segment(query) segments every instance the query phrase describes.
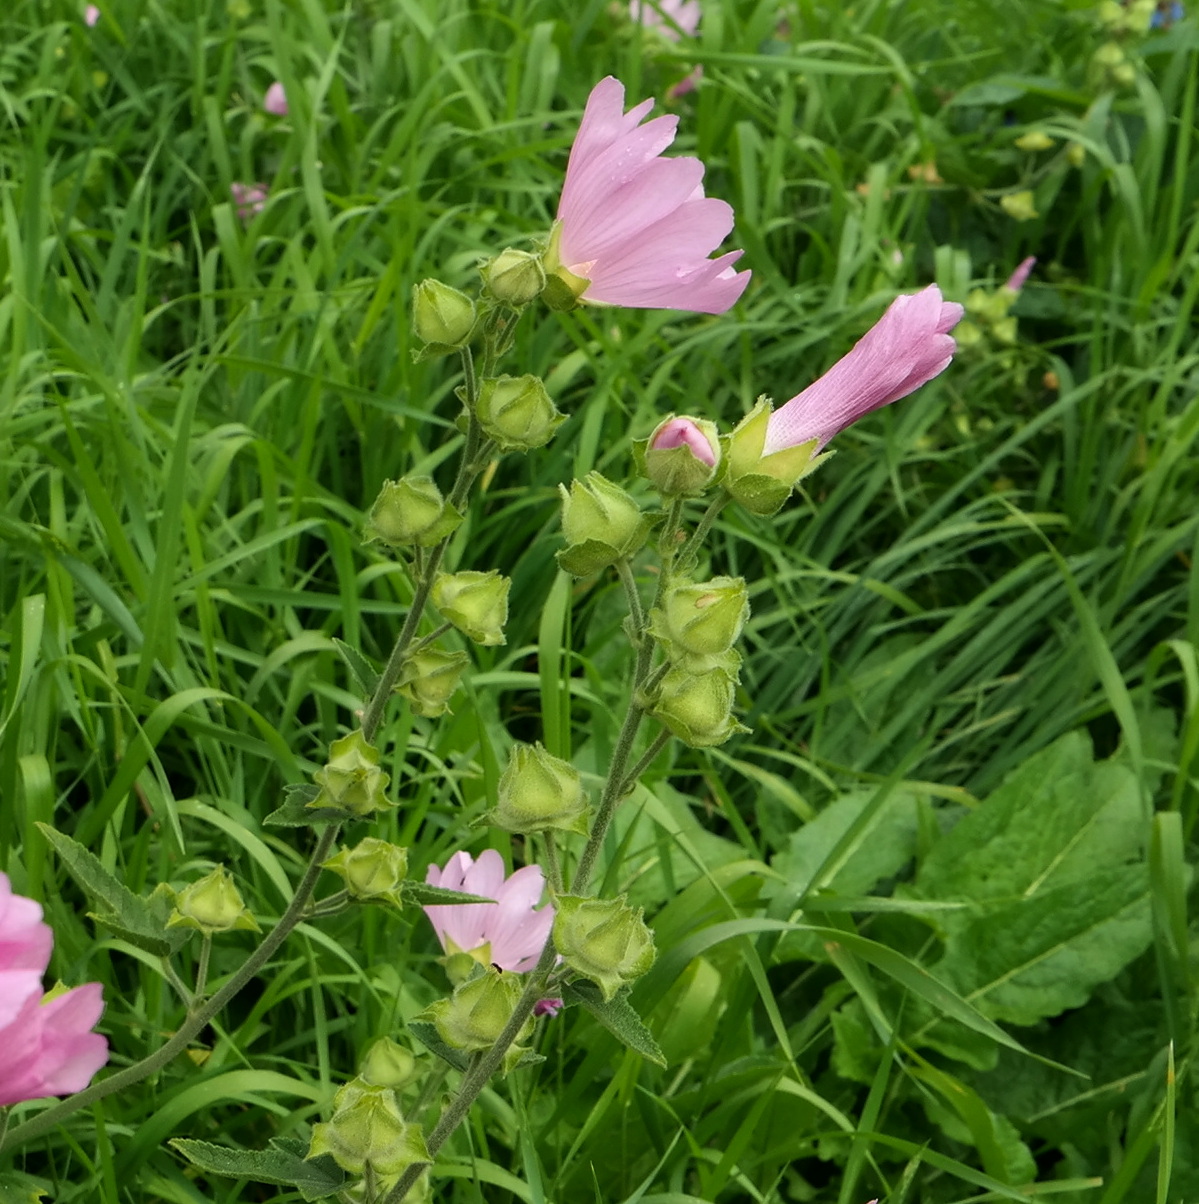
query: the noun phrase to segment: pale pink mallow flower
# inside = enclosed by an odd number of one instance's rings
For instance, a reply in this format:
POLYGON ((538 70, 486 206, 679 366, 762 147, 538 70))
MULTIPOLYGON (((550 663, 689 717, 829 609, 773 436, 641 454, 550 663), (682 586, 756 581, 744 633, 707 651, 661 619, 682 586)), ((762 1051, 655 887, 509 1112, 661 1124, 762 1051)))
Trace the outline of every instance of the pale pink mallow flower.
POLYGON ((443 870, 433 865, 427 869, 426 884, 496 900, 489 904, 429 905, 424 908, 447 955, 461 952, 476 954, 479 960, 507 971, 524 972, 534 968, 550 935, 555 912, 551 904, 537 909, 546 887, 541 867, 528 865, 505 877, 503 860, 496 850, 485 850, 476 861, 467 852, 454 853, 443 870))
POLYGON ((99 22, 101 15, 100 9, 95 4, 88 4, 85 8, 83 17, 85 24, 89 27, 93 27, 99 22))
POLYGON ((285 117, 289 112, 288 102, 283 84, 279 81, 275 81, 268 87, 263 100, 263 108, 266 112, 276 116, 285 117))
POLYGON ((687 418, 673 418, 662 424, 653 436, 649 445, 649 450, 668 450, 684 446, 688 448, 698 460, 710 467, 716 467, 716 454, 709 439, 694 421, 687 418))
POLYGON ((815 452, 825 446, 835 435, 866 414, 902 398, 942 372, 950 362, 957 346, 948 332, 962 319, 963 306, 944 301, 937 285, 930 285, 918 293, 898 296, 871 330, 817 381, 772 413, 767 426, 764 455, 815 440, 815 452))
POLYGON ((252 218, 262 212, 265 207, 268 194, 267 186, 262 183, 248 184, 234 181, 230 186, 230 193, 236 207, 237 215, 247 225, 252 218))
POLYGON ((630 0, 629 6, 631 18, 646 28, 655 30, 671 42, 678 42, 682 35, 695 36, 701 18, 701 5, 699 0, 630 0))
POLYGON ((13 892, 8 877, 0 872, 0 1108, 24 1101, 81 1091, 108 1059, 107 1039, 92 1031, 104 1008, 100 983, 91 983, 45 998, 42 977, 52 953, 53 931, 43 922, 41 905, 13 892))
POLYGON ((732 306, 747 286, 751 274, 732 269, 742 251, 708 258, 733 228, 733 211, 726 202, 703 196, 704 164, 692 157, 662 158, 662 152, 673 142, 679 118, 666 115, 641 124, 655 103, 648 99, 624 113, 624 85, 608 76, 592 89, 569 159, 554 231, 546 255, 546 271, 557 272, 580 301, 640 308, 670 308, 718 315, 732 306))
POLYGON ((1017 294, 1023 287, 1037 261, 1035 256, 1029 256, 1021 262, 1004 285, 1006 289, 1017 294))

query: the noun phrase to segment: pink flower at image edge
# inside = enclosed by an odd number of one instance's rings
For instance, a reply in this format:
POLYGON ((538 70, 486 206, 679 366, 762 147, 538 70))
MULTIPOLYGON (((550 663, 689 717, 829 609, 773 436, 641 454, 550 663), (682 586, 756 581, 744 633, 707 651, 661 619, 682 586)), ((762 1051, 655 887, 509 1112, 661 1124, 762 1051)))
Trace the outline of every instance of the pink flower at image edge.
POLYGON ((100 9, 95 4, 88 4, 84 10, 84 22, 89 27, 94 27, 100 19, 101 15, 100 9))
POLYGON ((630 16, 645 28, 656 30, 673 43, 679 41, 681 35, 694 36, 697 32, 702 12, 699 0, 657 0, 656 5, 649 0, 629 0, 630 16))
POLYGON ((503 859, 495 850, 485 850, 476 861, 466 852, 455 853, 441 870, 435 864, 427 869, 426 884, 496 900, 489 904, 429 905, 424 908, 446 953, 471 952, 489 944, 486 960, 504 970, 523 972, 534 968, 549 936, 554 918, 554 907, 547 905, 538 909, 546 885, 540 866, 528 865, 505 878, 503 859))
POLYGON ((709 258, 733 228, 733 211, 725 201, 705 197, 702 184, 705 166, 695 157, 662 158, 662 152, 673 142, 679 118, 665 115, 642 123, 654 104, 648 99, 624 113, 624 85, 608 76, 592 89, 571 151, 547 261, 547 271, 561 268, 585 285, 578 294, 581 301, 641 308, 670 308, 716 314, 727 311, 743 293, 751 274, 733 270, 741 250, 709 258))
POLYGON ((963 306, 944 301, 937 285, 931 285, 918 293, 898 296, 871 330, 818 380, 771 414, 767 427, 764 455, 814 440, 818 451, 841 431, 867 413, 899 400, 942 372, 950 362, 957 346, 948 332, 962 319, 963 306))
POLYGON ((85 1088, 108 1059, 107 1039, 92 1031, 104 1008, 100 983, 89 983, 44 1000, 42 977, 52 953, 53 931, 42 921, 42 907, 34 901, 13 893, 8 877, 0 872, 0 1107, 28 1100, 73 1093, 85 1088))

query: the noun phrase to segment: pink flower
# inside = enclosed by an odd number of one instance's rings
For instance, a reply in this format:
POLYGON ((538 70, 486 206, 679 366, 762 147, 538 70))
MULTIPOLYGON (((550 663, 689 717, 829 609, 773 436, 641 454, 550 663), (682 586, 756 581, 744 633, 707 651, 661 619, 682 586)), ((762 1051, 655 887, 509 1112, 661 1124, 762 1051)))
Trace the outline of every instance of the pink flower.
POLYGON ((725 202, 703 196, 704 165, 693 157, 661 158, 675 136, 678 117, 664 116, 640 124, 654 104, 648 99, 624 114, 624 87, 611 76, 600 81, 590 94, 568 164, 555 227, 546 256, 546 271, 557 272, 579 300, 612 305, 673 308, 714 314, 724 312, 740 297, 751 274, 732 269, 741 251, 708 258, 733 227, 733 210, 725 202))
POLYGON ((701 16, 701 6, 698 0, 630 0, 630 16, 646 28, 655 29, 671 42, 678 42, 682 35, 695 36, 701 16))
POLYGON ((53 932, 42 920, 42 908, 36 902, 13 893, 7 876, 0 872, 0 1107, 28 1100, 81 1091, 108 1059, 107 1039, 91 1031, 103 1011, 102 986, 93 982, 53 996, 43 996, 42 975, 48 965, 53 945, 53 932))
POLYGON ((815 440, 817 452, 842 430, 867 413, 902 398, 943 371, 951 361, 957 345, 948 333, 964 314, 962 305, 943 301, 939 288, 933 284, 916 294, 898 296, 874 327, 839 361, 817 381, 770 415, 763 454, 815 440))
POLYGON ((1004 287, 1013 292, 1019 292, 1023 287, 1037 261, 1035 256, 1030 256, 1020 263, 1006 283, 1004 287))
POLYGON ((100 19, 101 15, 100 9, 94 4, 88 4, 84 10, 84 22, 89 27, 94 27, 100 19))
POLYGON ((544 1017, 555 1018, 564 1006, 564 1000, 560 998, 547 998, 538 1001, 534 1006, 533 1013, 535 1017, 544 1017))
POLYGON ((247 225, 252 218, 262 212, 265 207, 268 194, 267 186, 262 183, 248 184, 240 182, 235 182, 230 185, 230 191, 239 218, 247 225))
POLYGON ((434 865, 427 870, 426 883, 442 888, 494 899, 492 904, 431 905, 424 908, 446 953, 479 953, 481 960, 509 971, 524 972, 534 968, 548 939, 554 918, 554 908, 550 905, 534 910, 544 894, 545 879, 539 866, 529 865, 505 878, 503 860, 498 852, 486 849, 475 862, 468 852, 454 853, 443 870, 434 865))
POLYGON ((274 81, 266 91, 263 102, 263 107, 265 111, 273 115, 283 117, 288 115, 289 107, 283 84, 279 81, 274 81))
POLYGON ((694 67, 690 73, 668 89, 667 94, 668 99, 674 100, 695 90, 700 80, 703 76, 703 68, 702 64, 694 67))
POLYGON ((671 418, 659 426, 649 442, 649 450, 668 450, 683 446, 687 447, 698 460, 710 467, 715 467, 717 454, 714 450, 711 442, 693 419, 685 418, 671 418))

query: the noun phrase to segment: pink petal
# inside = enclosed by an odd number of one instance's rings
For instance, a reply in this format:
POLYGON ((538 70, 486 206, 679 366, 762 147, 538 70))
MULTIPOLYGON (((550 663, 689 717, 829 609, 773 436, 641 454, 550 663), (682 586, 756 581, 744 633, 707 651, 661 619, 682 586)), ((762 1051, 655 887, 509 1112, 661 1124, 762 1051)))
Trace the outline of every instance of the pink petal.
POLYGON ((289 107, 284 87, 281 81, 274 81, 268 88, 264 96, 263 107, 265 111, 277 116, 288 116, 289 107))
POLYGON ((43 922, 43 908, 35 901, 13 893, 8 877, 0 872, 0 970, 32 969, 41 974, 49 963, 53 945, 53 934, 48 925, 43 922))
POLYGON ((44 1095, 69 1094, 83 1089, 107 1060, 108 1045, 105 1038, 90 1031, 98 1021, 103 1011, 102 987, 97 983, 89 983, 74 989, 42 1005, 42 1047, 37 1069, 44 1095))
POLYGON ((698 460, 710 467, 715 467, 716 457, 711 444, 708 439, 692 420, 685 418, 674 418, 663 424, 650 442, 650 450, 668 450, 686 446, 698 460))
POLYGON ((1006 283, 1004 287, 1013 292, 1019 292, 1023 287, 1037 261, 1035 256, 1029 256, 1019 264, 1006 283))

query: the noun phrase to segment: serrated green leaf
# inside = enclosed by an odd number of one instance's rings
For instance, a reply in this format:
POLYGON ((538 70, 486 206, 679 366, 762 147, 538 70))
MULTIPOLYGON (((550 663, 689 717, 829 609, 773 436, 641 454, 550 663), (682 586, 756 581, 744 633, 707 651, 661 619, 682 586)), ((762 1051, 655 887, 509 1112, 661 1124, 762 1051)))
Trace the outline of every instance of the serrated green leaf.
POLYGON ((176 1138, 168 1144, 194 1165, 208 1173, 262 1183, 297 1187, 307 1200, 318 1200, 331 1196, 346 1184, 346 1176, 328 1155, 308 1160, 274 1142, 275 1148, 260 1151, 238 1150, 197 1140, 176 1138))
POLYGON ((333 642, 364 697, 371 697, 376 691, 380 681, 380 675, 359 651, 337 637, 333 637, 333 642))
POLYGON ((604 1027, 626 1046, 657 1065, 665 1067, 667 1063, 654 1037, 623 994, 608 1001, 604 1000, 599 990, 589 982, 567 983, 563 989, 564 1000, 580 1004, 604 1027))
POLYGON ((158 891, 148 899, 137 896, 104 867, 100 861, 81 844, 46 824, 38 822, 37 827, 55 850, 66 869, 79 886, 98 906, 98 910, 89 914, 97 921, 137 947, 159 957, 171 956, 188 938, 186 931, 166 929, 165 922, 169 909, 162 894, 158 891))
POLYGON ((334 808, 312 808, 307 804, 319 794, 319 787, 293 786, 287 788, 287 797, 283 805, 265 817, 263 823, 274 826, 303 827, 313 827, 343 822, 348 818, 344 812, 334 808), (309 794, 309 788, 313 793, 309 794))
POLYGON ((401 884, 401 890, 404 896, 423 906, 429 905, 495 904, 495 900, 489 898, 446 889, 419 882, 406 881, 401 884))

